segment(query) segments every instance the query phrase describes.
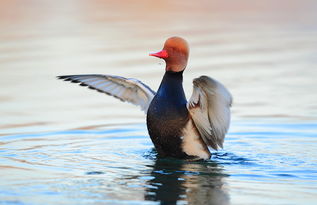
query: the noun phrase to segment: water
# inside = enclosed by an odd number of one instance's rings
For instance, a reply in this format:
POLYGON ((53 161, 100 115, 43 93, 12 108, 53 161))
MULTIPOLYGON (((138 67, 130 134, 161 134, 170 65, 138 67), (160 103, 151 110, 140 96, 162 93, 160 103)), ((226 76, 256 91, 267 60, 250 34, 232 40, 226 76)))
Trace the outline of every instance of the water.
POLYGON ((115 1, 59 1, 0 1, 0 111, 1 115, 0 126, 0 204, 159 204, 259 204, 315 204, 317 200, 317 101, 316 92, 317 60, 317 40, 316 1, 275 1, 255 2, 246 0, 238 2, 220 1, 157 1, 153 3, 142 1, 124 3, 115 1), (208 162, 188 162, 172 159, 158 159, 147 133, 144 114, 137 108, 93 91, 54 79, 56 75, 90 73, 103 73, 138 78, 156 90, 164 71, 161 60, 147 57, 148 52, 159 50, 166 38, 177 34, 187 39, 191 46, 190 62, 184 77, 185 93, 190 96, 192 79, 202 74, 212 76, 225 84, 234 95, 233 117, 231 127, 225 141, 224 149, 214 153, 208 162))

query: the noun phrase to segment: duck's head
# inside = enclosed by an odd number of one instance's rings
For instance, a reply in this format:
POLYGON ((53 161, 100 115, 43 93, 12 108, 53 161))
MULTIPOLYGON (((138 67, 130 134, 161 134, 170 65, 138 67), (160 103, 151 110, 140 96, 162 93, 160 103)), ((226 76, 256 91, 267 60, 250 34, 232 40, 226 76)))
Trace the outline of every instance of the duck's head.
POLYGON ((189 54, 189 47, 187 42, 183 38, 177 37, 171 37, 166 40, 163 48, 161 51, 154 53, 150 53, 150 56, 153 56, 164 59, 166 63, 166 71, 178 72, 182 71, 186 68, 189 54))

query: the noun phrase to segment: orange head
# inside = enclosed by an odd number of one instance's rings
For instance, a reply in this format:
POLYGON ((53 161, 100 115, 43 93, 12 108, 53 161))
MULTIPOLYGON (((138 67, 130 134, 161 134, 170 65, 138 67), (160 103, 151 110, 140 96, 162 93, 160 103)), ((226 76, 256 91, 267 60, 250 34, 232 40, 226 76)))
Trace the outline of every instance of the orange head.
POLYGON ((189 47, 187 42, 183 38, 177 37, 172 37, 167 39, 162 50, 156 53, 151 53, 150 56, 153 56, 161 58, 165 60, 166 64, 166 71, 178 72, 182 71, 186 68, 189 54, 189 47))

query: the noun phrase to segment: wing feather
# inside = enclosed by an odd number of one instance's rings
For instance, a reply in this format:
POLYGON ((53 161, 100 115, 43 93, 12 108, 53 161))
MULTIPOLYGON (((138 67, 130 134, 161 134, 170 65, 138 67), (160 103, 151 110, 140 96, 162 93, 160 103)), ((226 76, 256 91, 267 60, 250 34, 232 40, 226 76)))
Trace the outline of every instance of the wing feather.
POLYGON ((142 110, 146 113, 149 106, 155 94, 155 92, 146 85, 140 81, 136 79, 130 78, 125 78, 120 76, 108 75, 101 75, 96 74, 92 75, 73 75, 57 76, 58 79, 62 79, 66 81, 69 81, 73 83, 78 83, 82 86, 88 86, 88 88, 104 93, 108 95, 116 97, 122 101, 126 101, 136 105, 140 106, 142 110))
POLYGON ((195 125, 203 140, 206 144, 216 150, 218 149, 218 146, 222 148, 224 139, 229 127, 230 121, 230 109, 232 102, 232 97, 228 90, 219 82, 207 76, 202 76, 193 80, 193 93, 187 105, 190 114, 193 120, 195 125))

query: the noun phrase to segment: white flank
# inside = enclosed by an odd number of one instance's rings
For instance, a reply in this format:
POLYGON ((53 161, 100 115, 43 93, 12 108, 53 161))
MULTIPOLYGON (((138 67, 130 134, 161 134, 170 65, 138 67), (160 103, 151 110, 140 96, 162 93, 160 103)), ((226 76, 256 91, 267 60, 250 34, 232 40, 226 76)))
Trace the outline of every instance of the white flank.
POLYGON ((182 146, 183 150, 187 155, 196 156, 197 156, 203 159, 209 159, 210 157, 210 153, 207 147, 205 146, 200 138, 199 134, 193 124, 192 120, 189 120, 189 121, 186 126, 183 130, 183 142, 182 146))

